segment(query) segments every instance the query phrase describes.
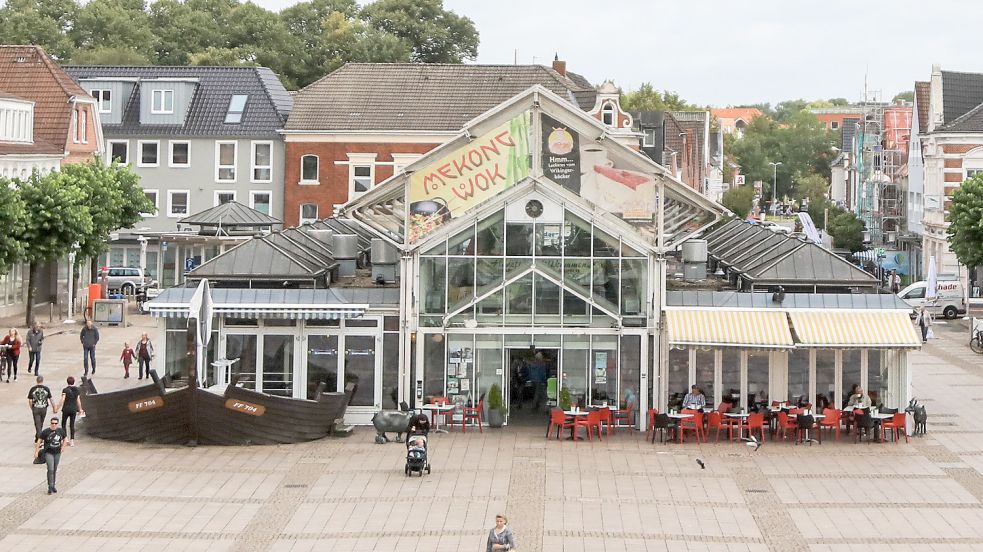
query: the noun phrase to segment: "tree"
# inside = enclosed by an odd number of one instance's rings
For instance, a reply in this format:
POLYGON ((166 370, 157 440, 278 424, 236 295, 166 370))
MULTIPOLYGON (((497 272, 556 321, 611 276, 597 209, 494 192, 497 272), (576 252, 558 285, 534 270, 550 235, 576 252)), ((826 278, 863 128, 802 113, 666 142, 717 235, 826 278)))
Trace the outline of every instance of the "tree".
POLYGON ((794 188, 795 196, 800 199, 807 198, 810 203, 826 198, 830 185, 829 179, 819 174, 808 174, 795 182, 794 188))
POLYGON ((98 47, 93 49, 77 50, 72 56, 71 60, 73 64, 84 65, 147 65, 152 64, 152 58, 142 53, 123 47, 98 47))
POLYGON ((92 219, 84 192, 72 183, 71 179, 61 172, 52 172, 42 176, 36 170, 28 180, 17 182, 16 188, 24 204, 30 206, 30 214, 24 218, 23 231, 14 239, 24 243, 26 248, 24 258, 29 264, 29 276, 25 323, 29 325, 32 321, 37 272, 40 265, 57 259, 66 254, 78 239, 92 231, 92 219))
POLYGON ((100 48, 115 48, 131 51, 152 60, 155 56, 156 37, 151 29, 150 19, 143 0, 91 0, 80 9, 77 24, 71 31, 79 48, 84 50, 100 48))
POLYGON ((892 102, 896 102, 899 100, 903 100, 909 103, 913 103, 915 99, 915 95, 913 90, 907 90, 909 91, 904 91, 897 94, 892 98, 892 102))
POLYGON ((665 90, 660 93, 649 83, 643 83, 638 90, 622 93, 620 100, 622 108, 627 111, 689 111, 701 109, 686 102, 675 92, 665 90))
POLYGON ((477 58, 479 36, 472 20, 444 9, 443 0, 378 0, 364 7, 361 15, 368 26, 404 40, 411 46, 413 61, 423 63, 460 63, 477 58))
MULTIPOLYGON (((18 236, 23 233, 26 213, 25 206, 16 188, 16 183, 0 177, 0 228, 4 228, 4 234, 10 236, 18 236)), ((0 241, 0 274, 22 259, 25 251, 25 244, 18 239, 5 239, 0 241)))
POLYGON ((864 223, 853 213, 837 209, 837 213, 834 217, 832 210, 830 213, 829 225, 827 231, 833 238, 834 246, 848 249, 852 252, 857 252, 864 249, 863 240, 864 223))
POLYGON ((6 4, 0 8, 0 35, 4 44, 35 44, 41 46, 57 60, 68 60, 76 48, 68 34, 74 26, 78 11, 78 7, 74 0, 7 0, 6 4))
POLYGON ((731 188, 723 194, 721 201, 722 205, 739 217, 746 217, 753 207, 754 191, 750 186, 745 185, 731 188))
POLYGON ((971 267, 983 265, 983 174, 978 174, 963 182, 961 186, 953 193, 948 217, 949 225, 947 229, 948 241, 960 264, 971 267))
POLYGON ((156 47, 157 62, 166 65, 181 65, 190 63, 192 54, 202 52, 210 48, 219 48, 225 44, 222 22, 217 20, 205 11, 193 9, 189 4, 175 0, 156 0, 150 7, 150 19, 151 29, 157 38, 156 47))

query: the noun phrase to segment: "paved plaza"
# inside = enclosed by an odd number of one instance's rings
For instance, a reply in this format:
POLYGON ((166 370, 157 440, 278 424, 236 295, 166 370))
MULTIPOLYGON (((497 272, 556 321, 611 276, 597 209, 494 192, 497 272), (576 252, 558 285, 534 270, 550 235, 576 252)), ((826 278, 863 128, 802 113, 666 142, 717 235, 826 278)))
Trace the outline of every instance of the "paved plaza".
MULTIPOLYGON (((938 338, 912 357, 914 393, 929 410, 929 434, 906 445, 833 443, 805 447, 768 441, 757 453, 738 444, 651 444, 635 432, 623 431, 602 442, 545 441, 543 428, 512 428, 433 436, 431 444, 432 475, 408 478, 402 473, 404 450, 401 444, 374 445, 372 428, 358 428, 352 437, 296 445, 237 448, 148 446, 116 443, 84 436, 63 455, 57 495, 46 495, 44 467, 30 464, 33 427, 25 396, 34 379, 26 374, 26 353, 19 381, 0 385, 0 438, 6 445, 0 453, 0 551, 56 547, 74 552, 128 550, 276 551, 353 550, 480 551, 497 512, 508 514, 522 551, 782 551, 949 552, 983 550, 983 418, 975 412, 983 403, 983 358, 968 350, 965 330, 958 324, 936 325, 938 338)), ((81 375, 77 326, 49 325, 43 360, 47 384, 58 394, 67 375, 81 375)), ((103 329, 96 381, 102 391, 138 384, 135 375, 124 382, 118 359, 123 340, 135 341, 152 320, 136 316, 134 327, 103 329)))

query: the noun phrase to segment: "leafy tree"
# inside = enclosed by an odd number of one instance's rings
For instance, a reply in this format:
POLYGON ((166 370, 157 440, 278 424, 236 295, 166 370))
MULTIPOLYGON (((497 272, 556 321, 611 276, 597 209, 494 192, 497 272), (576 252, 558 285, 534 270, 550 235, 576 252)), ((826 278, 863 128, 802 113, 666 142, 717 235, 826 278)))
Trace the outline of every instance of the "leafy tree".
POLYGON ((69 33, 74 27, 79 8, 74 0, 7 0, 6 4, 0 7, 0 36, 4 44, 35 44, 41 46, 56 59, 65 60, 70 58, 75 48, 69 33))
POLYGON ((846 248, 853 252, 857 252, 864 249, 863 240, 864 223, 853 213, 838 209, 835 217, 831 211, 827 231, 833 237, 834 245, 841 248, 846 248))
POLYGON ((94 49, 78 50, 73 54, 71 59, 72 63, 80 65, 144 65, 153 64, 153 59, 144 54, 125 47, 99 47, 94 49))
POLYGON ((26 249, 24 258, 29 264, 29 281, 25 323, 29 325, 33 317, 33 307, 38 267, 47 262, 53 261, 68 253, 73 244, 92 231, 93 226, 85 192, 73 184, 73 179, 60 172, 53 172, 42 176, 35 171, 29 179, 17 182, 16 188, 24 204, 30 206, 30 214, 24 218, 24 228, 14 239, 25 244, 26 249))
POLYGON ((702 109, 686 102, 677 93, 666 90, 659 92, 649 83, 643 83, 638 90, 622 93, 620 100, 622 108, 628 111, 690 111, 702 109))
POLYGON ((733 187, 722 195, 721 204, 739 217, 746 217, 753 207, 754 191, 750 186, 743 186, 733 187))
POLYGON ((819 174, 809 174, 796 181, 794 188, 795 196, 800 199, 806 198, 811 202, 820 200, 826 198, 830 185, 829 179, 819 174))
POLYGON ((953 193, 948 218, 950 224, 947 230, 949 244, 960 263, 966 266, 976 266, 983 265, 983 173, 968 179, 953 193))
POLYGON ((150 19, 151 29, 157 38, 156 49, 157 62, 166 65, 181 65, 190 63, 192 54, 202 52, 210 48, 221 48, 225 43, 222 23, 203 10, 193 9, 189 4, 173 0, 156 0, 150 7, 150 19))
MULTIPOLYGON (((16 188, 16 183, 0 177, 0 228, 4 228, 4 235, 17 236, 23 234, 26 212, 25 206, 16 188)), ((0 273, 8 269, 23 257, 25 250, 25 244, 18 239, 5 239, 0 241, 0 273)))
POLYGON ((479 40, 478 33, 472 20, 444 9, 443 0, 378 0, 364 7, 361 16, 369 26, 404 40, 412 46, 412 61, 424 63, 458 63, 476 59, 479 40))
POLYGON ((899 100, 903 100, 909 103, 913 103, 915 99, 915 95, 913 90, 906 91, 900 92, 893 97, 891 101, 895 102, 899 100))
POLYGON ((80 9, 76 26, 71 30, 80 49, 117 48, 131 51, 151 59, 155 57, 156 38, 151 28, 150 18, 143 0, 91 0, 80 9))
POLYGON ((789 121, 804 111, 810 106, 808 101, 801 99, 795 100, 788 100, 781 102, 775 106, 775 110, 774 119, 779 122, 784 123, 789 121))

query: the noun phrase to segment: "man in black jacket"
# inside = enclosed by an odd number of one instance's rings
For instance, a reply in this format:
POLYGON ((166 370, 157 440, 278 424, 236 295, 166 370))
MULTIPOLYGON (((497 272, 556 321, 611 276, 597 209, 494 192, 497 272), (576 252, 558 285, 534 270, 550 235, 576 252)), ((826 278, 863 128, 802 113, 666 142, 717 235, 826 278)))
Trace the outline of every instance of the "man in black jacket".
POLYGON ((91 319, 88 319, 80 333, 80 339, 83 349, 84 378, 89 375, 89 364, 91 358, 92 374, 94 375, 96 371, 96 364, 95 349, 100 337, 98 329, 94 325, 91 319))

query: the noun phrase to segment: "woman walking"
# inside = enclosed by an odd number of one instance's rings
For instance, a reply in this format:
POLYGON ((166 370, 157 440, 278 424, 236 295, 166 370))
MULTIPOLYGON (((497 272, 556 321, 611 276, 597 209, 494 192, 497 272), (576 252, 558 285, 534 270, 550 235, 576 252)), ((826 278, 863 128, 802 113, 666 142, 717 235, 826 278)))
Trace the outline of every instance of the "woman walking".
POLYGON ((152 343, 149 338, 148 334, 145 331, 141 336, 140 341, 137 343, 136 354, 139 364, 138 369, 138 379, 143 379, 144 375, 144 367, 146 370, 146 377, 150 379, 150 363, 154 355, 154 351, 152 343))
POLYGON ((916 319, 916 323, 919 327, 923 343, 926 343, 929 337, 933 321, 931 314, 924 305, 919 308, 918 314, 916 319))
POLYGON ((75 426, 76 418, 79 413, 84 413, 79 389, 75 385, 75 378, 70 376, 67 379, 67 385, 62 391, 61 399, 62 423, 63 428, 69 430, 70 439, 68 441, 68 446, 75 446, 75 426))
POLYGON ((6 382, 10 383, 10 376, 12 371, 15 382, 17 379, 17 365, 22 342, 18 332, 15 328, 11 328, 6 336, 0 341, 0 345, 4 346, 6 355, 8 368, 6 382))
POLYGON ((495 527, 491 529, 489 534, 486 552, 507 551, 516 550, 516 544, 514 535, 511 530, 507 525, 508 521, 505 515, 500 514, 495 517, 495 527))

